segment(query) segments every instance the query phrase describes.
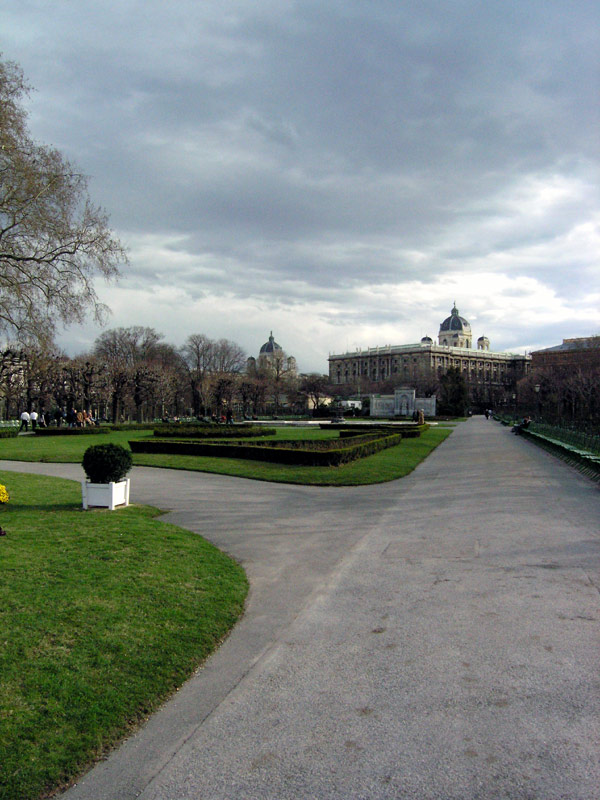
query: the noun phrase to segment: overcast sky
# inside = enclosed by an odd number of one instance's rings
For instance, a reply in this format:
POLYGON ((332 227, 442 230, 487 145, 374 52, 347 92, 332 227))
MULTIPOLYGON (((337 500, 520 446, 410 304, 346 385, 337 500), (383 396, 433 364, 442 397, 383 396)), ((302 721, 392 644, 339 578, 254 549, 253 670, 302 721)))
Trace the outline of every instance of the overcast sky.
MULTIPOLYGON (((254 356, 271 332, 303 371, 327 372, 327 354, 379 345, 413 343, 426 334, 434 337, 455 302, 477 336, 488 335, 492 349, 525 352, 561 343, 562 338, 600 334, 600 194, 599 190, 600 4, 595 0, 317 0, 113 0, 74 3, 70 0, 1 0, 0 49, 5 59, 19 61, 35 91, 29 101, 31 131, 38 140, 58 147, 90 177, 90 196, 108 211, 114 231, 129 249, 130 262, 117 286, 98 286, 101 297, 114 311, 107 327, 149 325, 178 346, 193 332, 232 339, 254 356)), ((101 330, 91 325, 69 330, 59 341, 71 355, 87 350, 101 330)))

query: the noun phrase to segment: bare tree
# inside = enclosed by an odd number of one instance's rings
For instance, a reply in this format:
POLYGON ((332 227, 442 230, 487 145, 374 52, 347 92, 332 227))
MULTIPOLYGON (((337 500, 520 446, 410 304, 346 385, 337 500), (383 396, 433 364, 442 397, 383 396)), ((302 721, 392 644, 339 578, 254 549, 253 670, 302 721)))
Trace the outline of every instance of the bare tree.
POLYGON ((298 392, 306 398, 308 406, 312 408, 317 413, 321 408, 324 400, 327 396, 329 391, 329 380, 327 376, 314 373, 303 376, 300 382, 298 392))
POLYGON ((202 408, 205 412, 208 404, 208 388, 207 384, 208 376, 213 372, 213 343, 211 339, 203 334, 193 334, 188 337, 181 350, 183 360, 187 368, 193 411, 197 417, 200 413, 202 408))
POLYGON ((90 310, 97 320, 103 320, 107 310, 99 301, 94 286, 96 276, 112 279, 118 275, 118 266, 126 262, 125 250, 109 229, 106 213, 92 204, 87 191, 87 178, 81 174, 55 149, 35 143, 30 137, 22 101, 29 90, 20 68, 14 63, 0 60, 0 329, 19 338, 46 341, 51 340, 57 321, 64 324, 81 321, 90 310))
POLYGON ((96 357, 103 360, 106 364, 112 387, 112 420, 117 421, 123 412, 125 401, 128 395, 134 401, 136 420, 141 421, 142 413, 142 406, 150 394, 156 377, 152 368, 151 362, 156 353, 162 336, 151 328, 140 326, 112 329, 101 334, 95 342, 93 353, 96 357))
POLYGON ((202 409, 206 414, 213 393, 214 381, 220 377, 227 376, 241 372, 246 362, 246 357, 241 347, 228 339, 212 340, 203 334, 193 334, 188 337, 181 350, 182 356, 188 370, 188 376, 192 397, 192 403, 194 414, 199 415, 202 409))
POLYGON ((240 346, 234 342, 226 339, 221 339, 213 343, 213 372, 221 374, 239 373, 244 368, 246 361, 246 355, 240 346))

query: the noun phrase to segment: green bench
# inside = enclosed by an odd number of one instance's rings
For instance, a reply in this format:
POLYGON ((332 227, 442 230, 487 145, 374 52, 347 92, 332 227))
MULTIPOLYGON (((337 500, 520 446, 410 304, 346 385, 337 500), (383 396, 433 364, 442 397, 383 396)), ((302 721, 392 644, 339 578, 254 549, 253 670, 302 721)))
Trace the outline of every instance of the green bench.
POLYGON ((567 443, 561 440, 554 438, 531 429, 531 428, 521 430, 521 435, 534 441, 543 447, 553 452, 565 460, 577 466, 584 472, 592 477, 600 480, 600 456, 575 445, 567 443))

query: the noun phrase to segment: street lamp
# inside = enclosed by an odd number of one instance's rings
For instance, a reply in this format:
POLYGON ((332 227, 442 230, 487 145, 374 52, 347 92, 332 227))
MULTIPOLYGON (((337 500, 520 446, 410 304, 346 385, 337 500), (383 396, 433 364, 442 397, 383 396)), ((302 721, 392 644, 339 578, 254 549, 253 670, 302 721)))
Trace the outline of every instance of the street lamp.
POLYGON ((541 387, 539 383, 534 386, 534 390, 536 394, 536 405, 537 407, 536 414, 538 422, 540 421, 541 417, 540 391, 541 387))
POLYGON ((513 416, 516 420, 517 415, 516 404, 516 400, 517 396, 516 393, 513 392, 512 396, 513 404, 513 416))

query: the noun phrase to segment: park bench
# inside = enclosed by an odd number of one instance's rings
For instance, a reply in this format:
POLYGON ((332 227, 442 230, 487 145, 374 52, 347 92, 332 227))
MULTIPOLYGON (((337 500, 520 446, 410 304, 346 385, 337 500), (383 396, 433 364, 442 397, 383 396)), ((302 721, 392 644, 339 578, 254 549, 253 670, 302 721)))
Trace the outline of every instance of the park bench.
POLYGON ((589 450, 583 449, 580 445, 567 442, 547 434, 535 430, 530 427, 521 431, 521 435, 534 441, 546 449, 551 451, 569 463, 576 466, 583 472, 593 478, 600 480, 600 454, 593 453, 589 450))

